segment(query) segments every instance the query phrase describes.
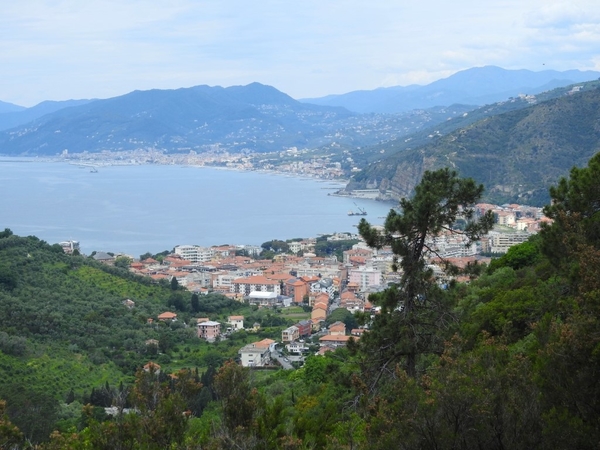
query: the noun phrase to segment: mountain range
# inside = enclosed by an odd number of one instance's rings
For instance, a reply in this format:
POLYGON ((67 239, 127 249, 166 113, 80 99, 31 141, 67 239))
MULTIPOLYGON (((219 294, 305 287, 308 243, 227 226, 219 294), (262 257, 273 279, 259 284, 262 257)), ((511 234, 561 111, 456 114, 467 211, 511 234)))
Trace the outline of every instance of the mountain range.
POLYGON ((475 108, 486 99, 512 92, 520 92, 523 86, 533 86, 532 90, 540 90, 552 85, 570 82, 574 79, 597 77, 599 73, 573 71, 563 72, 546 71, 542 72, 514 71, 491 67, 469 69, 426 86, 399 87, 361 93, 377 97, 387 92, 411 92, 410 111, 395 114, 357 113, 337 105, 318 105, 298 101, 272 87, 256 83, 245 86, 221 87, 200 86, 171 90, 135 91, 122 96, 101 100, 73 100, 62 102, 44 102, 31 108, 24 108, 6 103, 0 105, 0 155, 56 155, 66 150, 71 153, 155 149, 169 153, 220 149, 232 152, 272 152, 294 147, 309 149, 332 146, 350 151, 388 142, 450 119, 475 108))
POLYGON ((0 133, 0 153, 14 155, 54 155, 63 151, 76 152, 120 151, 152 148, 170 152, 190 151, 217 144, 228 144, 236 150, 246 149, 267 151, 281 148, 282 141, 288 145, 307 146, 314 136, 320 137, 328 123, 352 115, 342 108, 303 104, 271 87, 254 83, 247 86, 236 86, 227 88, 200 86, 185 89, 137 91, 118 97, 90 102, 50 113, 24 125, 0 133))
POLYGON ((400 86, 370 90, 355 91, 339 95, 331 95, 323 97, 302 99, 303 102, 329 106, 340 106, 354 112, 365 113, 373 112, 382 113, 396 113, 416 109, 455 104, 483 105, 500 101, 522 94, 536 94, 559 87, 581 82, 594 80, 600 78, 600 72, 572 70, 564 71, 545 70, 537 72, 526 70, 508 70, 493 66, 485 66, 465 70, 448 77, 423 86, 418 85, 400 86))

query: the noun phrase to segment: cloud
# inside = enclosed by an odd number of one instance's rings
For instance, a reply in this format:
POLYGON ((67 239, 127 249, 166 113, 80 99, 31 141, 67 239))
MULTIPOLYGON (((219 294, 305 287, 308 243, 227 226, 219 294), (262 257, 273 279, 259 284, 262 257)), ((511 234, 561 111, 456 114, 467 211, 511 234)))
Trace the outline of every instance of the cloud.
POLYGON ((0 62, 6 82, 0 86, 0 100, 29 105, 47 99, 106 97, 123 94, 135 89, 186 87, 199 84, 220 85, 246 84, 255 81, 271 85, 295 97, 310 97, 399 84, 426 83, 469 67, 493 64, 509 68, 560 68, 595 68, 600 33, 597 0, 552 1, 490 0, 485 2, 429 0, 408 3, 385 0, 344 0, 290 2, 286 0, 247 1, 171 0, 22 0, 17 2, 5 2, 0 7, 0 62))

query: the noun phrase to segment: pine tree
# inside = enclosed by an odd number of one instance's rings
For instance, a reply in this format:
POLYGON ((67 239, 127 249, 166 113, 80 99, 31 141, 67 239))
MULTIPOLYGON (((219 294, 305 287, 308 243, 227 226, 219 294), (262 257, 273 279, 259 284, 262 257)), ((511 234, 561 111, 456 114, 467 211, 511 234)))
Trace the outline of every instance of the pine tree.
POLYGON ((478 239, 492 227, 494 220, 491 210, 476 220, 474 207, 483 193, 483 185, 476 185, 472 179, 460 179, 455 171, 443 169, 431 172, 425 172, 411 199, 400 200, 400 213, 392 209, 386 219, 383 232, 375 229, 363 218, 359 225, 359 232, 369 246, 376 248, 390 246, 394 254, 394 268, 401 271, 400 283, 379 295, 377 302, 382 308, 381 314, 376 317, 371 330, 361 341, 361 346, 367 350, 368 367, 378 370, 375 380, 385 373, 393 373, 395 363, 402 361, 409 376, 414 377, 416 373, 417 355, 431 352, 442 346, 439 331, 448 319, 449 309, 428 265, 429 257, 439 256, 431 246, 429 238, 444 232, 463 235, 467 244, 478 239), (459 216, 467 222, 463 230, 454 229, 453 225, 459 216))

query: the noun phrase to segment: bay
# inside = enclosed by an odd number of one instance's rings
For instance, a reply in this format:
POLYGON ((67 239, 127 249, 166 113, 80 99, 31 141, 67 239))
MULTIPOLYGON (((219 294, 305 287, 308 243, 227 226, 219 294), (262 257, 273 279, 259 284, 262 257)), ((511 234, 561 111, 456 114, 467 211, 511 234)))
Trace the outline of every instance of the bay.
POLYGON ((152 253, 168 250, 179 244, 192 244, 204 246, 231 244, 259 245, 267 240, 309 237, 337 232, 355 232, 361 216, 348 216, 348 211, 363 207, 368 213, 367 219, 373 224, 381 223, 393 205, 372 200, 356 199, 327 195, 342 185, 330 182, 287 176, 281 174, 222 170, 214 168, 160 165, 99 166, 97 174, 87 168, 63 162, 43 162, 6 158, 0 160, 0 229, 9 228, 17 235, 33 235, 50 243, 71 240, 79 240, 82 253, 89 254, 93 251, 122 252, 136 257, 148 251, 152 253))

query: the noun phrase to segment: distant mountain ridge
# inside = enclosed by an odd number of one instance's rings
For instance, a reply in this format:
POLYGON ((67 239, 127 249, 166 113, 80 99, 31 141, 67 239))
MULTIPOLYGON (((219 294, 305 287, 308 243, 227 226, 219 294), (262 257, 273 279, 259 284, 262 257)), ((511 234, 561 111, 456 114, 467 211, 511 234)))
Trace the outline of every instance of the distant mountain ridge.
POLYGON ((0 131, 26 124, 43 116, 69 107, 83 105, 91 102, 94 100, 68 100, 64 101, 44 101, 30 108, 17 107, 17 110, 0 113, 0 131))
POLYGON ((19 106, 11 103, 0 101, 0 114, 21 111, 26 109, 25 107, 19 106))
POLYGON ((487 117, 443 135, 431 136, 428 143, 411 147, 397 146, 397 152, 372 164, 356 175, 348 185, 347 190, 370 188, 376 188, 389 193, 396 198, 409 196, 425 170, 449 167, 456 169, 461 176, 471 177, 486 186, 486 199, 496 203, 513 202, 543 205, 549 200, 548 187, 556 183, 561 176, 567 176, 571 167, 576 166, 582 167, 600 148, 600 81, 586 83, 587 90, 574 88, 561 96, 523 108, 487 117))
MULTIPOLYGON (((426 108, 427 104, 459 99, 480 102, 488 97, 507 95, 510 86, 523 85, 525 79, 543 83, 538 89, 565 82, 554 77, 559 75, 588 78, 597 73, 576 71, 554 72, 507 71, 494 66, 467 70, 424 87, 414 86, 390 88, 376 91, 376 101, 385 99, 388 92, 411 97, 418 108, 402 113, 354 113, 341 106, 316 105, 298 101, 273 87, 257 83, 241 86, 224 87, 203 85, 182 89, 136 91, 117 97, 101 100, 72 100, 64 102, 45 102, 27 109, 8 104, 13 111, 0 114, 0 154, 11 156, 54 156, 64 152, 73 153, 110 151, 156 150, 167 153, 180 153, 218 151, 253 153, 280 152, 294 147, 330 157, 348 172, 399 151, 428 143, 432 136, 444 135, 460 126, 465 126, 483 117, 527 106, 527 99, 503 97, 504 103, 477 109, 474 104, 454 103, 448 106, 426 108)), ((373 99, 368 91, 351 95, 373 99)))
POLYGON ((561 72, 552 70, 536 72, 528 70, 508 70, 493 66, 485 66, 465 70, 448 77, 423 86, 416 85, 381 88, 369 91, 356 91, 339 95, 330 95, 325 97, 300 99, 304 102, 330 106, 340 106, 354 112, 365 113, 373 112, 382 113, 396 113, 421 108, 459 104, 482 105, 504 100, 522 94, 535 94, 558 87, 600 78, 600 72, 571 70, 561 72))
POLYGON ((0 133, 0 153, 11 155, 37 154, 52 155, 66 150, 74 152, 107 150, 114 151, 154 148, 166 151, 187 151, 221 143, 228 143, 242 149, 261 151, 280 150, 282 140, 287 145, 303 146, 321 137, 329 122, 354 115, 343 108, 304 104, 269 86, 254 83, 247 86, 221 87, 198 86, 173 90, 134 91, 125 95, 62 109, 43 116, 25 125, 0 133))

